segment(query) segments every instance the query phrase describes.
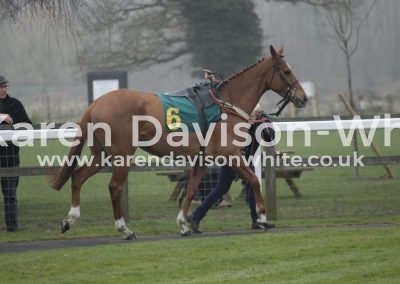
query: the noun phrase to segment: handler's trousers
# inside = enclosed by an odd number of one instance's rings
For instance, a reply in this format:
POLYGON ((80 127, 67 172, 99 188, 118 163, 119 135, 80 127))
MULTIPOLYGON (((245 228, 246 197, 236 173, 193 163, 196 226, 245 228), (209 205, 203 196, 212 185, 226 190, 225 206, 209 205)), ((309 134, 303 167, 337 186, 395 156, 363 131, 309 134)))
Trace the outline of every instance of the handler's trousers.
POLYGON ((2 191, 3 193, 4 205, 5 219, 7 231, 10 232, 18 231, 18 220, 17 218, 18 214, 17 199, 16 194, 19 181, 19 177, 2 177, 1 180, 2 191))

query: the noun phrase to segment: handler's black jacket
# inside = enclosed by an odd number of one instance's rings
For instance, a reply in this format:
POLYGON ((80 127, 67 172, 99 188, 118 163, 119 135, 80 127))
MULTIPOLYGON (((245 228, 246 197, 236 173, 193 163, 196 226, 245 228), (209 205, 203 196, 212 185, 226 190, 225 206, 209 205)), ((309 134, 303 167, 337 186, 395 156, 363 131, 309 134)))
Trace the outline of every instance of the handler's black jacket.
MULTIPOLYGON (((13 124, 22 123, 27 123, 32 124, 31 120, 30 120, 22 103, 18 99, 11 97, 7 95, 6 99, 0 100, 0 113, 6 114, 10 115, 13 120, 13 124)), ((19 155, 19 147, 15 145, 10 141, 7 141, 8 146, 0 146, 0 167, 11 167, 18 166, 20 162, 19 155)), ((2 125, 8 124, 3 121, 1 124, 2 125)))

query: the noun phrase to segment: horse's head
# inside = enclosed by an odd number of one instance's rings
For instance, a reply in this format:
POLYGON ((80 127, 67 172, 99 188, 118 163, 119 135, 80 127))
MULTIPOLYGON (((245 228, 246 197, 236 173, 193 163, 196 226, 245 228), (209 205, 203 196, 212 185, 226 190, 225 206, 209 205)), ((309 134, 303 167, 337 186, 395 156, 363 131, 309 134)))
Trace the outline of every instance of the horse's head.
POLYGON ((297 108, 301 108, 305 106, 307 101, 307 96, 305 92, 294 73, 287 62, 283 58, 283 48, 280 48, 277 52, 271 44, 270 49, 273 65, 273 69, 272 73, 268 87, 272 90, 277 93, 288 101, 292 101, 297 108))

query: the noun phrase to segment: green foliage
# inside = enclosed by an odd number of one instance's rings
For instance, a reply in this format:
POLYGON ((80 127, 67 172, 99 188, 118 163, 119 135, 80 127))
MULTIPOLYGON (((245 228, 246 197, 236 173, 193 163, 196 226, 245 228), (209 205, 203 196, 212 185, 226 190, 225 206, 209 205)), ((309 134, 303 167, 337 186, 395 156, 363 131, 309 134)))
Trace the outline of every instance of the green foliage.
POLYGON ((189 1, 182 1, 182 14, 187 22, 187 27, 186 31, 187 37, 186 42, 192 54, 192 67, 197 70, 200 68, 208 68, 225 76, 229 75, 254 62, 261 53, 262 49, 262 28, 261 30, 259 19, 254 10, 254 3, 248 0, 244 1, 233 1, 225 0, 215 1, 211 0, 201 1, 189 1))

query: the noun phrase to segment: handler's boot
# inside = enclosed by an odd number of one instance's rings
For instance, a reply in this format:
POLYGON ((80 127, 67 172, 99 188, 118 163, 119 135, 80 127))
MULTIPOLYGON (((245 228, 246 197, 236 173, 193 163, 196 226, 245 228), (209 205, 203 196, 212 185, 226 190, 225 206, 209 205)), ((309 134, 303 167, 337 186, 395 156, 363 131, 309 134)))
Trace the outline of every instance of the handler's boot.
POLYGON ((193 215, 189 215, 188 218, 187 218, 193 232, 199 234, 200 234, 203 232, 199 229, 199 225, 200 221, 196 220, 191 216, 193 215))

